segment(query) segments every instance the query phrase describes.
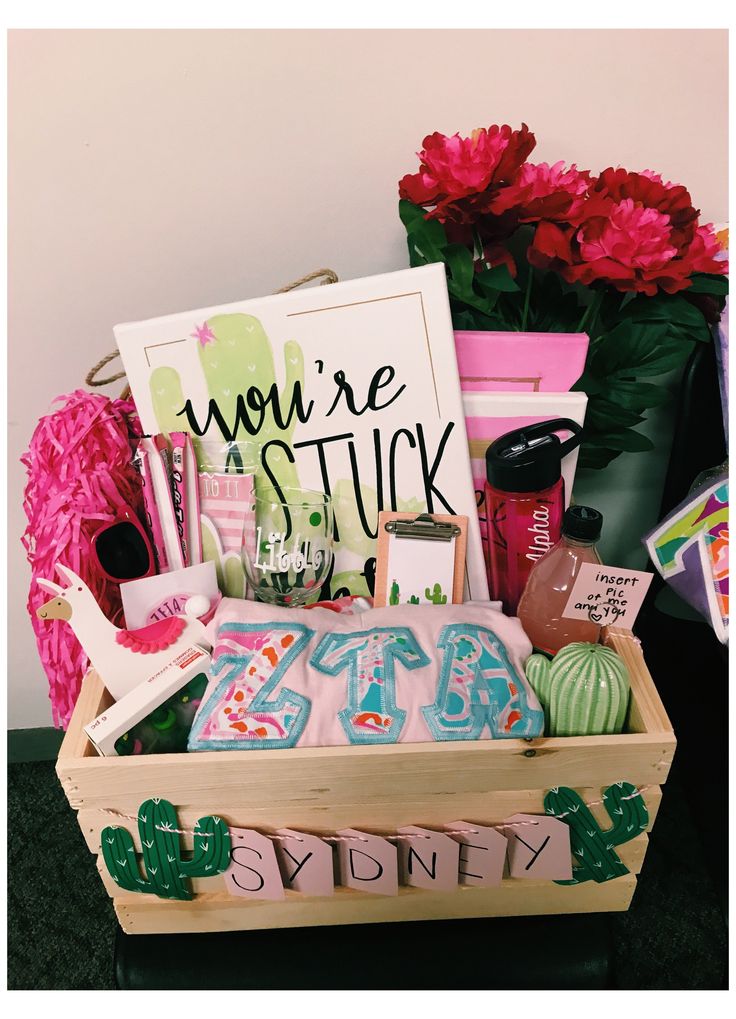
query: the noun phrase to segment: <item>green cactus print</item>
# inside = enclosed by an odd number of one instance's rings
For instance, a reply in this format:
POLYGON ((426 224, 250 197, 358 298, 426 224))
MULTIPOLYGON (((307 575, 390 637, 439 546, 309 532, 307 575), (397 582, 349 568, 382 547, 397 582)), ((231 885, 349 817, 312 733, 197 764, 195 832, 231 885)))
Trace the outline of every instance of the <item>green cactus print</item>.
MULTIPOLYGON (((249 314, 214 315, 206 324, 215 340, 197 343, 199 357, 210 398, 215 399, 226 421, 236 421, 238 396, 254 386, 265 396, 276 384, 275 368, 270 342, 259 320, 249 314)), ((154 413, 162 431, 168 432, 186 429, 186 418, 178 414, 185 404, 179 373, 171 367, 159 367, 151 373, 150 387, 154 413)), ((303 386, 304 378, 303 354, 298 343, 291 341, 284 346, 285 382, 280 398, 282 408, 289 406, 295 384, 303 386)), ((280 450, 274 450, 268 458, 269 467, 280 487, 300 487, 296 466, 280 450)), ((290 445, 296 420, 295 414, 287 428, 278 428, 270 404, 257 437, 257 445, 261 446, 276 438, 290 445)), ((213 422, 207 432, 208 441, 219 436, 227 441, 213 422)), ((201 440, 194 437, 198 460, 201 460, 201 440)), ((246 435, 238 435, 237 439, 247 439, 246 435)))
POLYGON ((408 600, 407 604, 412 604, 416 605, 420 604, 420 601, 418 597, 414 595, 412 595, 408 600))
POLYGON ((435 582, 431 592, 428 586, 425 589, 424 595, 425 599, 435 605, 443 605, 447 603, 447 596, 443 594, 440 584, 435 582))
POLYGON ((193 896, 189 878, 215 876, 229 868, 231 840, 228 827, 221 818, 214 816, 201 817, 194 826, 194 851, 191 859, 182 860, 176 812, 172 804, 165 800, 154 798, 142 803, 138 814, 139 830, 146 877, 141 877, 131 834, 124 827, 105 827, 101 834, 101 847, 103 859, 112 878, 123 890, 151 894, 166 899, 191 900, 193 896))
POLYGON ((631 783, 619 782, 603 791, 605 808, 612 822, 612 828, 602 830, 586 805, 575 791, 566 787, 554 788, 545 795, 544 804, 546 813, 562 819, 570 828, 571 846, 574 862, 573 879, 556 881, 562 885, 578 884, 591 880, 602 883, 630 872, 615 852, 614 847, 633 839, 647 829, 649 822, 648 811, 643 799, 631 783))
MULTIPOLYGON (((243 400, 251 388, 257 389, 264 399, 277 391, 274 357, 270 340, 259 319, 250 315, 237 313, 215 315, 198 327, 197 351, 209 400, 215 400, 223 421, 233 430, 238 419, 238 396, 243 400)), ((308 394, 304 393, 304 355, 299 343, 292 340, 284 344, 285 383, 277 397, 283 420, 267 400, 256 436, 246 435, 241 426, 234 439, 252 443, 253 453, 250 459, 259 465, 255 476, 256 490, 274 483, 281 489, 302 487, 296 464, 292 463, 288 451, 275 444, 266 451, 264 464, 260 464, 262 447, 276 439, 291 450, 298 414, 292 413, 286 427, 280 427, 288 417, 296 387, 301 391, 304 408, 309 404, 308 394)), ((354 479, 341 479, 331 483, 331 493, 338 533, 334 550, 350 553, 360 560, 361 565, 331 575, 323 593, 323 598, 344 591, 359 595, 372 595, 372 582, 364 574, 367 564, 375 555, 375 539, 365 530, 374 531, 379 507, 376 489, 362 483, 356 492, 354 479)), ((186 403, 179 372, 171 366, 161 366, 152 371, 149 384, 154 413, 161 432, 188 430, 189 424, 182 411, 186 403)), ((234 565, 222 564, 216 554, 216 542, 212 535, 204 534, 205 558, 216 562, 219 587, 230 596, 241 597, 245 589, 244 575, 234 565)), ((211 444, 224 445, 234 437, 224 434, 213 416, 204 437, 192 436, 199 465, 207 462, 211 444)), ((419 513, 426 511, 426 503, 419 499, 397 500, 396 510, 419 513)), ((201 414, 197 422, 203 428, 207 419, 201 414)), ((251 409, 255 419, 259 413, 251 409)))
POLYGON ((398 584, 396 580, 394 580, 391 586, 389 598, 389 605, 394 606, 400 604, 400 589, 398 584))

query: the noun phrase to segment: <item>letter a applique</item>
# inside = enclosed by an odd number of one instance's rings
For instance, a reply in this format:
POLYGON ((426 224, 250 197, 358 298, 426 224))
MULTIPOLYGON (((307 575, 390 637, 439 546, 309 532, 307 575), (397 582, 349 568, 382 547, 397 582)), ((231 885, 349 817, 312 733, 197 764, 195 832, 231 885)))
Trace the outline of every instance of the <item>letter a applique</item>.
POLYGON ((490 629, 474 624, 452 624, 443 628, 437 646, 443 653, 436 699, 433 704, 422 708, 427 725, 436 740, 462 739, 471 740, 480 739, 487 726, 492 738, 526 738, 543 735, 544 714, 534 693, 525 678, 517 673, 510 661, 503 644, 490 629))

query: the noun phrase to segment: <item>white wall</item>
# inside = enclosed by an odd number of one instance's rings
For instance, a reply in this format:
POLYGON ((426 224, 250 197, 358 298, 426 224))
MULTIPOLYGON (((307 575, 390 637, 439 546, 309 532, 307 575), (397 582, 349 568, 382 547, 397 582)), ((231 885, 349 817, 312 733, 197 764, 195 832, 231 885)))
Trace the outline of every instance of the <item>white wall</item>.
POLYGON ((114 346, 111 329, 115 323, 267 293, 316 266, 332 266, 344 279, 406 266, 403 231, 397 216, 397 179, 417 167, 414 155, 426 133, 525 121, 539 137, 533 160, 566 160, 596 171, 614 163, 634 169, 653 168, 687 185, 708 220, 727 218, 727 35, 726 31, 11 31, 9 39, 9 396, 10 727, 50 725, 50 707, 25 605, 29 574, 19 539, 25 524, 20 498, 25 474, 18 462, 39 416, 46 412, 53 397, 79 387, 89 366, 114 346))

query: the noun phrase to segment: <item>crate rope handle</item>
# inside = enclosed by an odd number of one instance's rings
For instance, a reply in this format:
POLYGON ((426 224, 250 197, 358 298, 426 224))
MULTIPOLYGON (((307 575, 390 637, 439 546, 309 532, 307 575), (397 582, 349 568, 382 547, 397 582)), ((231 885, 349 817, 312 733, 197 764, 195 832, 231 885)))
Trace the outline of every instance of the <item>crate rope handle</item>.
MULTIPOLYGON (((395 834, 383 834, 377 837, 393 840, 427 839, 431 836, 416 833, 406 834, 393 833, 395 834)), ((98 808, 98 812, 124 819, 139 822, 139 815, 129 815, 110 808, 98 808)), ((515 827, 526 826, 535 826, 540 822, 524 821, 483 826, 497 830, 515 827)), ((327 836, 319 835, 320 840, 327 842, 367 841, 357 836, 327 836)), ((211 833, 182 829, 166 828, 170 833, 181 835, 202 835, 206 837, 211 833)), ((644 785, 639 787, 631 794, 620 798, 626 800, 641 796, 646 790, 650 789, 651 785, 644 785)), ((440 834, 479 834, 475 829, 450 830, 445 828, 440 834)), ((275 835, 267 833, 266 836, 273 841, 302 840, 290 835, 275 835)), ((603 804, 603 799, 585 802, 586 808, 603 804)), ((551 816, 561 820, 571 812, 566 810, 563 814, 545 815, 540 816, 551 816)))
MULTIPOLYGON (((320 279, 320 285, 329 285, 339 281, 337 274, 330 268, 321 268, 312 271, 278 289, 274 294, 281 294, 289 292, 315 280, 320 279)), ((85 384, 91 387, 101 387, 121 380, 126 377, 125 371, 121 371, 101 380, 96 377, 99 372, 119 356, 119 351, 115 350, 102 358, 90 369, 85 379, 85 384)))

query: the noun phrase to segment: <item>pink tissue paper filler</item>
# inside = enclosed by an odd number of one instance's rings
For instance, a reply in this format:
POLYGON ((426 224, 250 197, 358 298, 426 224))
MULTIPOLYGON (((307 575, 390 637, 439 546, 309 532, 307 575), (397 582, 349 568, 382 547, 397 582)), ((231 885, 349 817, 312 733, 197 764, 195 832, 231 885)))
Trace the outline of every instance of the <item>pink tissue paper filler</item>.
POLYGON ((39 577, 55 577, 55 563, 60 562, 79 574, 91 590, 107 618, 121 622, 122 612, 119 587, 95 570, 90 537, 101 524, 115 520, 127 506, 141 514, 141 482, 132 463, 132 446, 141 433, 133 400, 114 400, 79 389, 53 401, 58 407, 40 420, 30 441, 28 452, 21 459, 29 474, 23 497, 28 525, 22 539, 32 573, 27 606, 35 634, 40 657, 48 679, 54 726, 67 728, 89 661, 69 626, 49 625, 36 618, 36 610, 49 596, 36 582, 39 577))

